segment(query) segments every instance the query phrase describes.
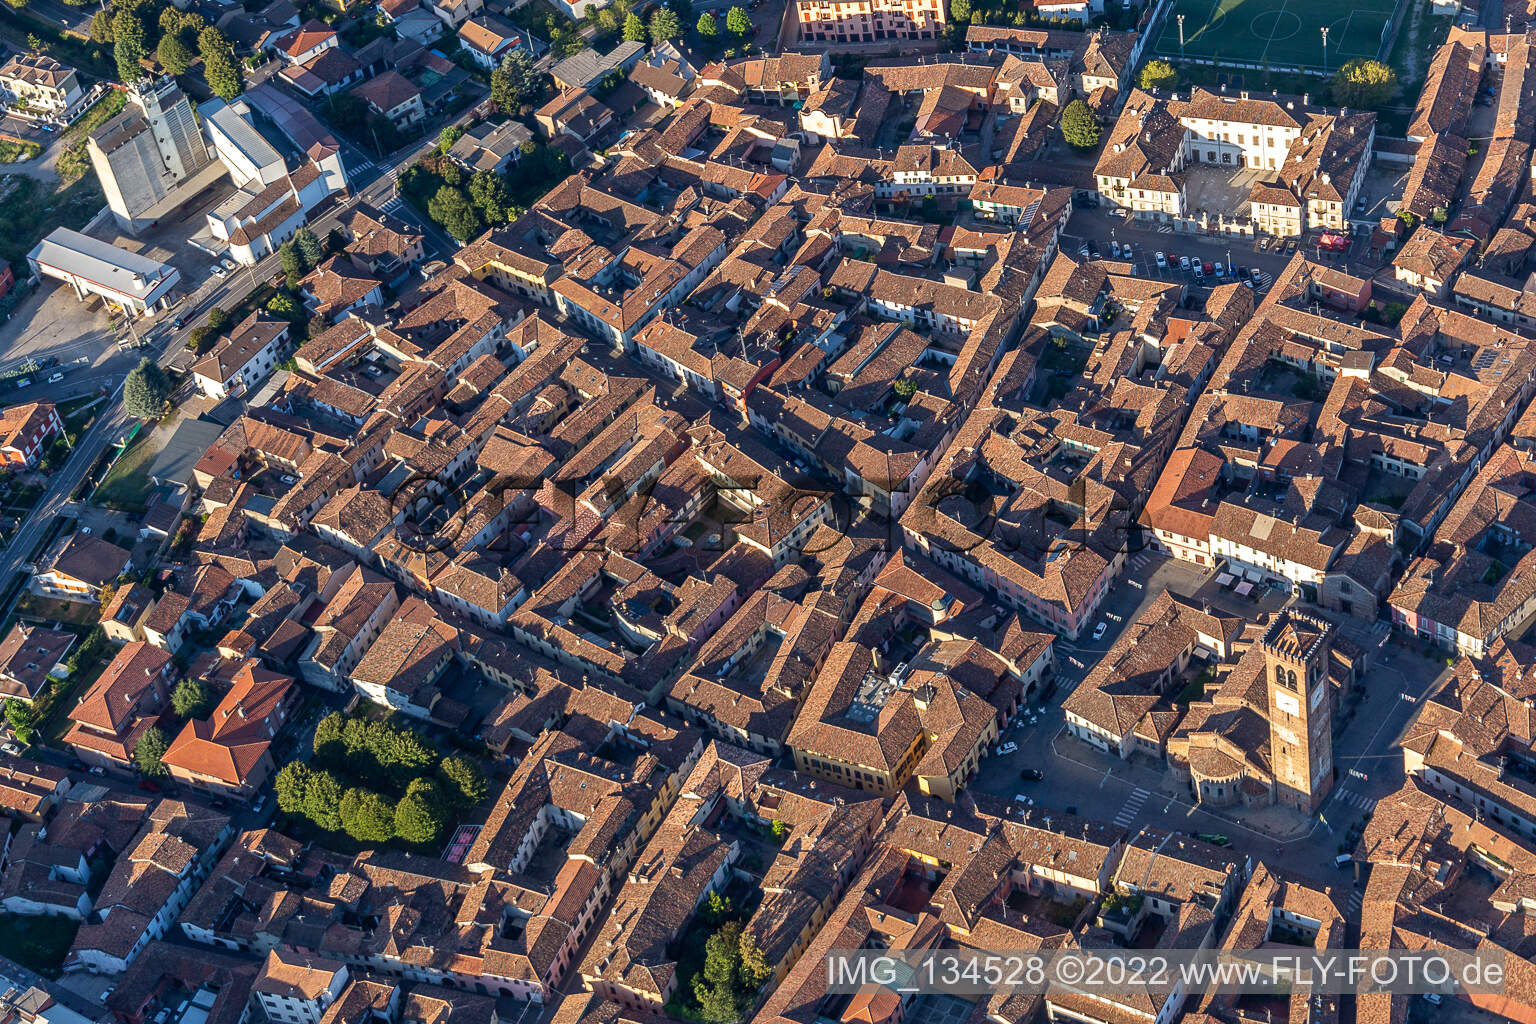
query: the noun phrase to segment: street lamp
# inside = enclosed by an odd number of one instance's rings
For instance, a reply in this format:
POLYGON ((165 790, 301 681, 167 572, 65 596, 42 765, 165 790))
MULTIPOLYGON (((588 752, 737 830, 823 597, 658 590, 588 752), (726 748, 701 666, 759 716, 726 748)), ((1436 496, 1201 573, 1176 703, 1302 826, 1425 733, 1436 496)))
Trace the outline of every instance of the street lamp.
POLYGON ((1322 39, 1322 50, 1323 70, 1325 76, 1327 73, 1327 55, 1326 53, 1329 30, 1329 26, 1322 26, 1320 30, 1322 39))
POLYGON ((1185 15, 1181 13, 1176 16, 1178 22, 1181 56, 1182 61, 1185 56, 1184 50, 1185 46, 1184 25, 1185 15))

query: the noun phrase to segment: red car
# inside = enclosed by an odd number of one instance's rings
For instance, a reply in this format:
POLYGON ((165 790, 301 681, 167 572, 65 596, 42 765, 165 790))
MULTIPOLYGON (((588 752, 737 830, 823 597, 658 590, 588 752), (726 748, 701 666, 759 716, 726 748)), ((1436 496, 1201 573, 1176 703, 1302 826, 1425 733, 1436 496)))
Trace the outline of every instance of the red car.
POLYGON ((1208 275, 1213 274, 1213 268, 1212 264, 1208 262, 1204 262, 1202 266, 1203 272, 1208 275))

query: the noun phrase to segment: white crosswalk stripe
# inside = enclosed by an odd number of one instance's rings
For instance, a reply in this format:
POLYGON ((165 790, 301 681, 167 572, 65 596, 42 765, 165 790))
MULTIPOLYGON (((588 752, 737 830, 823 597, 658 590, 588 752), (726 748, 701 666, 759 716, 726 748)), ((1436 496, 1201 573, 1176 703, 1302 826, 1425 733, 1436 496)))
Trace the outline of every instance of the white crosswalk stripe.
POLYGON ((1143 805, 1150 795, 1149 791, 1138 787, 1127 800, 1114 820, 1114 824, 1119 827, 1127 827, 1133 821, 1143 805))
POLYGON ((1374 809, 1377 800, 1347 789, 1341 789, 1336 796, 1339 801, 1350 806, 1369 812, 1374 809))
POLYGON ((1348 903, 1348 910, 1350 917, 1358 914, 1363 904, 1363 895, 1361 891, 1357 889, 1351 893, 1348 903))

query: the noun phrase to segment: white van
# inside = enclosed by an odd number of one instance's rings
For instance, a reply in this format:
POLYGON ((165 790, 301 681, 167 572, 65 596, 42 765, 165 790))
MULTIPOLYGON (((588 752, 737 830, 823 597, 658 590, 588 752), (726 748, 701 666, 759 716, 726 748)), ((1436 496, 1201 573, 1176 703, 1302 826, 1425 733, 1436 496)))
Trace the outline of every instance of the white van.
POLYGON ((1352 855, 1348 854, 1342 854, 1336 857, 1335 862, 1336 868, 1343 868, 1349 866, 1353 861, 1352 855))

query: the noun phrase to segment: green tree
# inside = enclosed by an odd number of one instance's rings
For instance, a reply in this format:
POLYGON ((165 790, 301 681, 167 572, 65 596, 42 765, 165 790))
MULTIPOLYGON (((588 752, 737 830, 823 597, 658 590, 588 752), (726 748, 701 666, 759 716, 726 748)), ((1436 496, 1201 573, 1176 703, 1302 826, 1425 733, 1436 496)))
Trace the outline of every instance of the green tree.
POLYGON ((105 10, 98 10, 91 18, 89 29, 89 34, 92 41, 98 43, 113 43, 113 16, 105 10))
POLYGON ((240 95, 243 88, 239 67, 234 57, 232 48, 223 34, 216 28, 210 27, 203 30, 198 37, 199 50, 204 64, 204 76, 211 90, 222 99, 229 101, 240 95))
POLYGON ((647 32, 643 22, 637 13, 631 11, 626 15, 623 27, 623 38, 628 41, 637 42, 647 42, 647 32))
POLYGON ((509 52, 491 76, 491 97, 500 109, 507 112, 515 112, 521 104, 528 101, 537 92, 539 75, 531 55, 526 49, 519 47, 509 52))
POLYGON ((918 385, 910 379, 902 378, 893 382, 893 390, 898 398, 904 401, 910 400, 916 393, 918 389, 918 385))
POLYGON ((748 35, 752 30, 752 24, 748 12, 740 6, 734 6, 729 9, 726 18, 726 29, 732 36, 742 37, 748 35))
POLYGON ((303 258, 294 242, 290 241, 282 244, 279 249, 280 264, 285 274, 290 277, 302 276, 304 272, 303 258))
POLYGON ((397 836, 409 843, 422 844, 434 842, 447 822, 443 796, 433 782, 427 779, 417 779, 411 783, 395 810, 395 827, 397 836))
POLYGON ((151 358, 143 357, 137 367, 128 373, 124 383, 123 394, 124 407, 130 414, 143 419, 158 419, 162 414, 170 393, 170 383, 164 371, 151 358))
POLYGON ((481 767, 474 759, 461 755, 453 755, 443 759, 438 769, 450 799, 463 809, 472 808, 484 800, 487 794, 487 783, 481 767))
POLYGON ((1333 100, 1341 106, 1375 108, 1390 102, 1398 93, 1398 83, 1396 73, 1389 65, 1373 59, 1357 59, 1346 62, 1336 73, 1332 83, 1333 100))
POLYGON ((700 1005, 702 1016, 712 1024, 732 1024, 740 1019, 754 990, 744 980, 741 946, 742 932, 740 922, 732 920, 725 923, 706 940, 704 966, 693 980, 694 994, 700 1005))
POLYGON ((36 709, 31 702, 13 698, 6 700, 4 711, 6 720, 12 729, 17 739, 24 745, 31 743, 38 717, 36 709))
POLYGON ((699 16, 696 25, 696 30, 702 37, 713 38, 719 34, 719 25, 713 13, 706 11, 699 16))
POLYGON ((952 23, 961 26, 969 24, 972 12, 972 6, 969 0, 950 0, 949 10, 952 23))
POLYGON ((488 224, 498 224, 507 220, 507 210, 511 202, 506 183, 502 176, 490 170, 481 170, 474 173, 470 179, 468 191, 470 198, 488 224))
POLYGON ((114 56, 120 78, 125 84, 131 84, 143 76, 142 60, 146 54, 145 30, 135 10, 119 9, 113 17, 112 32, 114 43, 114 56))
POLYGON ((331 831, 341 831, 343 827, 340 810, 345 790, 335 775, 328 771, 321 770, 312 772, 304 792, 302 807, 303 814, 319 827, 331 831))
POLYGON ((339 805, 339 819, 346 833, 361 842, 383 843, 394 837, 395 833, 394 811, 388 802, 377 792, 355 787, 345 791, 339 805))
POLYGON ((286 764, 277 774, 274 781, 274 790, 278 806, 285 814, 298 816, 305 814, 305 804, 308 790, 313 774, 309 766, 299 760, 286 764))
POLYGON ((193 54, 177 34, 168 32, 161 37, 156 50, 157 59, 163 69, 175 76, 187 72, 193 54))
POLYGON ((285 293, 279 293, 266 303, 266 310, 277 317, 291 321, 299 320, 303 312, 302 306, 292 295, 285 293))
POLYGON ((188 677, 182 679, 173 690, 171 700, 173 712, 183 720, 202 718, 206 715, 211 704, 210 695, 205 685, 199 680, 188 677))
POLYGON ((147 778, 156 778, 165 776, 168 772, 161 760, 168 748, 166 738, 158 727, 152 727, 141 736, 134 749, 134 762, 139 772, 147 778))
POLYGON ((293 241, 303 259, 306 269, 313 269, 321 263, 325 256, 325 251, 320 241, 313 231, 306 227, 298 230, 294 236, 293 241))
POLYGON ((1098 144, 1102 133, 1102 129, 1095 114, 1082 99, 1074 99, 1065 109, 1061 118, 1061 131, 1064 138, 1072 147, 1084 151, 1094 149, 1098 144))
POLYGON ((649 29, 650 37, 654 46, 681 35, 681 25, 677 15, 669 7, 659 7, 650 20, 649 29))
POLYGON ((767 982, 773 972, 773 967, 767 960, 765 953, 749 933, 743 930, 739 940, 739 948, 741 959, 741 975, 744 986, 754 992, 767 982))
POLYGON ((344 762, 346 751, 343 737, 347 720, 341 713, 334 711, 327 715, 317 724, 312 743, 312 748, 316 758, 326 763, 335 764, 344 762))
POLYGON ((215 331, 221 331, 229 325, 230 321, 230 316, 227 311, 219 307, 214 307, 208 312, 207 323, 210 328, 215 331))
POLYGON ((1158 58, 1149 61, 1141 70, 1138 77, 1138 87, 1144 90, 1172 90, 1177 86, 1179 78, 1177 70, 1171 62, 1158 58))
POLYGON ((465 242, 475 237, 481 229, 480 219, 462 190, 444 184, 428 203, 428 215, 458 241, 465 242))

